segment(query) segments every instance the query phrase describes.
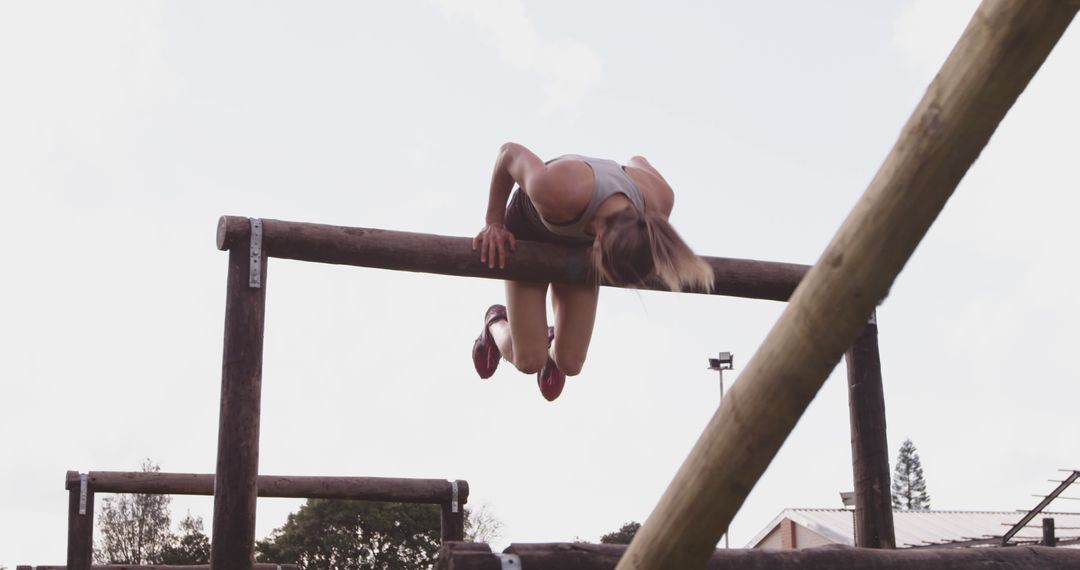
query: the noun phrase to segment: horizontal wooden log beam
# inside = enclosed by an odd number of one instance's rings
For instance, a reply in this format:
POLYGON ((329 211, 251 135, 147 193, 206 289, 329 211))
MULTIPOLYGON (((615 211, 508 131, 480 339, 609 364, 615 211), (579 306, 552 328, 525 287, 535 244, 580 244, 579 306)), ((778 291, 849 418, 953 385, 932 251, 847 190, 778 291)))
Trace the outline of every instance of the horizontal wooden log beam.
MULTIPOLYGON (((449 480, 366 477, 332 477, 259 475, 258 480, 258 497, 339 499, 434 504, 449 504, 453 497, 453 486, 449 480)), ((92 471, 87 474, 87 490, 100 493, 127 493, 189 495, 214 495, 214 474, 92 471)), ((457 480, 457 497, 461 505, 467 502, 469 489, 467 481, 457 480)), ((68 470, 65 485, 67 489, 78 488, 80 484, 79 472, 68 470)))
MULTIPOLYGON (((490 269, 479 261, 479 253, 472 251, 472 238, 454 237, 376 229, 336 226, 262 219, 262 246, 267 256, 296 260, 438 274, 510 280, 585 284, 594 282, 588 246, 573 246, 521 241, 503 269, 490 269)), ((713 257, 704 257, 714 270, 715 287, 713 294, 738 297, 783 301, 788 299, 809 268, 805 265, 713 257)), ((248 217, 224 216, 218 222, 217 245, 220 250, 249 247, 250 223, 248 217)), ((642 289, 667 290, 658 282, 650 282, 642 289)))
MULTIPOLYGON (((1031 547, 919 550, 895 550, 867 549, 834 545, 800 550, 752 549, 718 549, 704 567, 717 570, 908 570, 924 568, 939 570, 952 570, 992 568, 999 570, 1036 568, 1045 569, 1080 568, 1080 551, 1065 548, 1031 547)), ((571 543, 550 543, 546 544, 511 544, 503 553, 519 556, 521 570, 613 570, 626 550, 626 545, 571 543)), ((450 543, 442 546, 438 570, 499 570, 503 567, 497 556, 478 547, 462 548, 450 543)))
MULTIPOLYGON (((209 564, 195 565, 140 565, 111 564, 107 565, 92 565, 90 570, 210 570, 209 564)), ((292 564, 279 564, 258 563, 254 565, 254 570, 298 570, 299 566, 292 564)), ((67 566, 62 565, 44 566, 18 565, 15 570, 66 570, 67 566)))

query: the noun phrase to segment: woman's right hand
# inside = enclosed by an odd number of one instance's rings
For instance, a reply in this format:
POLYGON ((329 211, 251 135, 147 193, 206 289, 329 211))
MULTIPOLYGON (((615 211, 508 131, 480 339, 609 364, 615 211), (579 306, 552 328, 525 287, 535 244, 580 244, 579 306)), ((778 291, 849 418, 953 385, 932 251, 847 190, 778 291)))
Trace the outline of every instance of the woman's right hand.
POLYGON ((480 250, 480 263, 487 263, 493 269, 497 258, 500 269, 504 268, 508 249, 516 252, 516 237, 501 223, 488 223, 473 240, 472 251, 480 250))

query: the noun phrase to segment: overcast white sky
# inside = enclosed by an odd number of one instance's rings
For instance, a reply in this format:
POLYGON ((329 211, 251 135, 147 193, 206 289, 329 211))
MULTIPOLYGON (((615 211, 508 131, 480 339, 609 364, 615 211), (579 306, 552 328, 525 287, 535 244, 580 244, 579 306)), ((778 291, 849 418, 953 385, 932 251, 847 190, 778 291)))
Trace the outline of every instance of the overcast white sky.
MULTIPOLYGON (((65 470, 134 470, 149 456, 167 471, 211 472, 215 466, 226 256, 213 247, 217 216, 227 214, 471 236, 481 227, 495 149, 509 139, 547 156, 576 152, 624 160, 637 153, 650 157, 677 190, 673 222, 701 254, 813 264, 872 176, 976 5, 970 1, 724 3, 524 1, 190 2, 5 2, 0 5, 0 243, 4 243, 0 314, 0 565, 64 563, 66 532, 65 470)), ((723 349, 744 365, 781 311, 774 302, 605 289, 589 361, 555 404, 542 400, 533 379, 504 366, 490 382, 476 379, 468 354, 485 308, 502 297, 500 282, 275 261, 269 266, 260 470, 267 474, 462 478, 470 481, 473 505, 487 504, 505 522, 504 543, 590 539, 647 516, 715 408, 719 387, 705 360, 723 349)), ((1058 468, 1079 467, 1078 297, 1075 293, 1080 177, 1080 31, 1068 32, 1000 128, 878 311, 891 455, 911 436, 922 458, 935 509, 1028 509, 1058 468)), ((839 507, 838 492, 852 489, 845 377, 840 368, 828 382, 732 523, 732 545, 742 545, 785 507, 839 507)), ((259 503, 258 537, 281 525, 301 501, 264 500, 259 503)), ((173 511, 212 518, 211 498, 176 498, 173 511)))

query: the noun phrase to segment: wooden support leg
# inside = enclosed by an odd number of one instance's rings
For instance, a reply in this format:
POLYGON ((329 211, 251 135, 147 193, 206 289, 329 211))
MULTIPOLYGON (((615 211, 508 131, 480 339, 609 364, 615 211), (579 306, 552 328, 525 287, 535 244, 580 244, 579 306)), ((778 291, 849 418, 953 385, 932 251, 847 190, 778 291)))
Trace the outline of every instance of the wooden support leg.
POLYGON ((890 480, 883 387, 878 346, 876 316, 872 315, 869 322, 846 354, 848 378, 853 472, 855 491, 855 546, 870 548, 896 548, 890 486, 890 480))
POLYGON ((465 516, 464 507, 468 494, 468 484, 464 481, 459 480, 452 482, 456 491, 451 501, 441 504, 441 543, 465 541, 464 534, 465 516))
POLYGON ((464 541, 464 514, 463 510, 459 508, 458 512, 452 512, 451 508, 449 504, 443 504, 441 507, 441 542, 444 543, 452 541, 464 541))
POLYGON ((216 570, 249 570, 253 569, 258 466, 261 385, 266 273, 266 257, 257 247, 256 257, 260 280, 259 288, 249 285, 251 274, 249 263, 252 256, 248 248, 237 246, 229 251, 229 261, 222 381, 211 556, 211 569, 216 570))
POLYGON ((1055 522, 1053 518, 1042 518, 1042 530, 1043 534, 1041 543, 1043 546, 1054 547, 1056 546, 1055 530, 1055 522))
POLYGON ((76 484, 69 489, 69 519, 68 534, 67 567, 72 570, 91 570, 93 548, 94 494, 82 484, 76 484))

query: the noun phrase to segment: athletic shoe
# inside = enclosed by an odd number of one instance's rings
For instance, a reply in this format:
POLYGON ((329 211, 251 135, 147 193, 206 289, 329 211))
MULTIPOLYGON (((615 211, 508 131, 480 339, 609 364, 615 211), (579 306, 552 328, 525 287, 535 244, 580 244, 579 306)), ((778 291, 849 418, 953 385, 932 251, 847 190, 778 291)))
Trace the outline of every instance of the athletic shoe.
MULTIPOLYGON (((549 354, 546 364, 537 375, 538 386, 544 398, 549 401, 553 401, 558 398, 564 388, 566 377, 564 373, 559 369, 549 354)), ((554 338, 554 327, 549 327, 548 331, 549 347, 554 338)))
POLYGON ((489 326, 495 322, 507 320, 507 314, 505 305, 494 304, 486 312, 484 318, 484 326, 482 332, 473 344, 472 355, 475 369, 482 380, 490 378, 496 370, 500 360, 501 354, 489 330, 489 326))

